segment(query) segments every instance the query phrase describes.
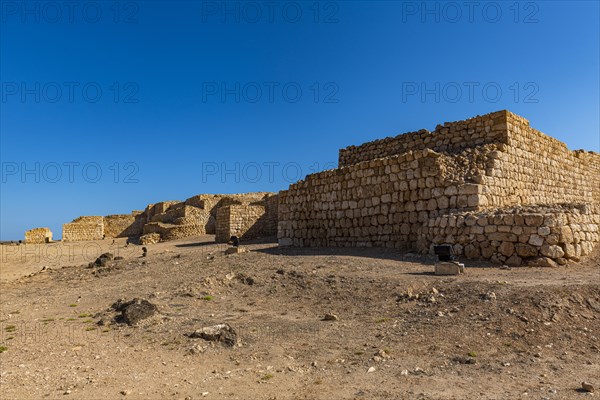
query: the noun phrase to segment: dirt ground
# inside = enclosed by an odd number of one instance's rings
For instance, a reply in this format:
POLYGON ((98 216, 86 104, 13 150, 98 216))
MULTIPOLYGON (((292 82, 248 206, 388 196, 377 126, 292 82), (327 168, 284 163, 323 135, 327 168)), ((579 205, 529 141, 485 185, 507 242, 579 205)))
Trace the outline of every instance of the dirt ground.
POLYGON ((79 399, 459 399, 587 399, 595 395, 581 390, 581 381, 591 382, 600 396, 600 253, 583 262, 555 269, 531 268, 506 269, 477 262, 467 263, 466 275, 445 277, 432 275, 433 266, 429 258, 383 249, 281 249, 269 242, 247 244, 248 253, 224 255, 227 246, 215 244, 210 236, 147 246, 148 257, 142 257, 141 246, 125 246, 124 239, 70 244, 2 246, 0 270, 0 399, 74 398, 79 399), (158 313, 133 325, 114 321, 113 302, 138 298, 156 305, 158 313), (234 329, 235 344, 190 337, 198 329, 226 323, 234 329), (123 259, 88 268, 88 263, 107 250, 123 259))

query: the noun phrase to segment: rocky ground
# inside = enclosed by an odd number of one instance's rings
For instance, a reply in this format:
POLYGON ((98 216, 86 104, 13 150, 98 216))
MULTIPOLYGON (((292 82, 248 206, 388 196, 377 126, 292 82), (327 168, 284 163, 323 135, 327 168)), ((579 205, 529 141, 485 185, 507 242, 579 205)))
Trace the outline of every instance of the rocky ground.
MULTIPOLYGON (((148 246, 148 257, 142 257, 141 246, 124 247, 124 240, 86 243, 70 249, 75 257, 49 257, 48 247, 37 246, 45 255, 33 261, 22 254, 4 251, 0 272, 0 399, 78 398, 201 399, 585 399, 600 395, 600 257, 598 253, 583 263, 557 268, 502 268, 481 263, 467 263, 466 275, 446 277, 432 275, 433 266, 427 258, 380 249, 280 249, 273 243, 247 244, 249 252, 228 255, 208 237, 148 246), (90 267, 88 263, 107 250, 120 259, 108 259, 90 267), (583 380, 591 383, 598 392, 589 393, 580 388, 583 380)), ((53 244, 55 250, 67 244, 53 244)))

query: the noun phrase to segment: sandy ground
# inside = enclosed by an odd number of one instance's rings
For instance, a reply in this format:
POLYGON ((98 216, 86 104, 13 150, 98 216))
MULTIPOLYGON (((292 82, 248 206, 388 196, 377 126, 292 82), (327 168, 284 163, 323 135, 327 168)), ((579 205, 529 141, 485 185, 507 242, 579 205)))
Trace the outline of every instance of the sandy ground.
POLYGON ((210 236, 148 246, 148 257, 141 257, 141 246, 124 246, 124 240, 32 246, 0 246, 0 399, 80 398, 197 399, 586 399, 594 396, 579 389, 583 380, 600 387, 600 258, 598 254, 581 264, 553 269, 531 268, 504 269, 480 263, 468 263, 465 276, 436 277, 429 259, 385 249, 280 249, 271 242, 247 244, 248 253, 225 255, 226 246, 214 244, 210 236), (113 302, 137 298, 146 299, 157 306, 158 313, 132 326, 114 321, 113 302), (188 337, 193 331, 217 324, 229 324, 235 331, 236 345, 188 337), (105 251, 124 258, 102 267, 87 268, 88 263, 105 251), (336 314, 338 320, 322 320, 327 313, 336 314))

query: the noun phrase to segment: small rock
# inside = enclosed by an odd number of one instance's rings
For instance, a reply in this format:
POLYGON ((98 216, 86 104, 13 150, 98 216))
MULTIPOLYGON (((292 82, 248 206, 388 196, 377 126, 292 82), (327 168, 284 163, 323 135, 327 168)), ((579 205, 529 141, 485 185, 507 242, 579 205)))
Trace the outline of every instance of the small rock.
POLYGON ((367 373, 371 373, 376 371, 376 368, 374 367, 370 367, 367 371, 367 373))
POLYGON ((485 301, 489 301, 496 300, 496 294, 493 292, 487 292, 482 296, 485 301))
POLYGON ((87 266, 91 268, 96 267, 105 267, 108 263, 114 259, 114 257, 112 253, 102 253, 93 263, 89 263, 87 266))
POLYGON ((225 345, 233 347, 237 342, 237 333, 230 325, 226 324, 219 324, 214 326, 206 327, 202 328, 193 332, 187 336, 191 338, 201 338, 208 341, 216 341, 224 343, 225 345))
POLYGON ((407 369, 405 369, 401 371, 401 376, 408 376, 409 372, 407 369))
POLYGON ((590 393, 593 393, 595 390, 594 386, 590 383, 586 382, 582 382, 581 384, 583 391, 590 393))
POLYGON ((547 257, 540 257, 530 261, 529 265, 536 267, 554 268, 558 267, 558 264, 551 259, 547 257))
POLYGON ((131 392, 128 390, 124 390, 120 391, 120 394, 124 396, 126 396, 130 394, 131 392))
POLYGON ((336 314, 328 313, 327 314, 326 313, 322 319, 324 321, 338 321, 339 319, 339 318, 336 314))
POLYGON ((227 249, 226 249, 224 253, 226 255, 232 254, 247 253, 248 251, 248 249, 244 247, 231 247, 227 249))

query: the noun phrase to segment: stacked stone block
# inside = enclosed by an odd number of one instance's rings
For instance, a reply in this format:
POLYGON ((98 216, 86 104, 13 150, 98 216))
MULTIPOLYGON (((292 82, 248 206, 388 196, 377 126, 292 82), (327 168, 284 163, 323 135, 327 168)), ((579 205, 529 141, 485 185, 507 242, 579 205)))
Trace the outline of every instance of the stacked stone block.
POLYGON ((134 211, 130 214, 108 215, 103 218, 104 230, 104 234, 106 238, 129 237, 137 237, 142 234, 146 216, 144 215, 142 211, 134 211))
POLYGON ((37 244, 48 243, 52 241, 52 231, 48 228, 35 228, 25 232, 25 243, 30 244, 37 244))
POLYGON ((83 216, 72 221, 71 223, 63 224, 63 231, 62 240, 66 242, 79 241, 102 240, 104 237, 104 224, 102 216, 83 216))
MULTIPOLYGON (((146 208, 147 222, 143 228, 143 234, 155 233, 159 234, 162 241, 178 239, 206 234, 215 234, 217 229, 217 216, 220 209, 234 205, 262 204, 274 195, 273 193, 261 192, 254 193, 218 195, 211 195, 205 194, 192 197, 183 202, 171 201, 150 205, 146 208)), ((273 223, 272 218, 277 215, 276 206, 269 208, 270 226, 271 234, 276 235, 276 222, 273 223)), ((255 211, 251 211, 248 218, 253 218, 255 211)), ((277 201, 270 200, 270 204, 277 203, 277 201)), ((252 210, 250 209, 242 208, 242 210, 252 210)), ((263 214, 265 208, 263 205, 263 214)))
POLYGON ((518 265, 537 257, 547 257, 561 262, 588 254, 598 241, 598 228, 600 177, 600 157, 597 153, 580 151, 571 152, 562 143, 531 128, 528 121, 507 111, 502 111, 440 126, 433 132, 423 130, 340 150, 340 168, 311 175, 280 193, 278 237, 281 245, 308 246, 370 246, 399 248, 428 252, 434 243, 454 243, 459 253, 469 258, 481 258, 518 265), (521 206, 533 206, 529 213, 537 216, 524 219, 526 212, 521 206))
POLYGON ((241 239, 251 239, 259 237, 265 233, 266 223, 264 219, 265 215, 265 207, 258 205, 233 205, 219 208, 217 215, 216 238, 216 242, 227 242, 232 236, 236 236, 241 239))
POLYGON ((595 246, 600 240, 600 209, 589 206, 558 205, 554 206, 532 206, 471 212, 452 212, 429 220, 423 236, 426 241, 429 237, 434 244, 453 243, 455 254, 469 258, 483 258, 513 266, 521 265, 526 260, 531 260, 540 257, 547 257, 556 261, 560 264, 565 264, 569 260, 577 260, 590 254, 595 246))

